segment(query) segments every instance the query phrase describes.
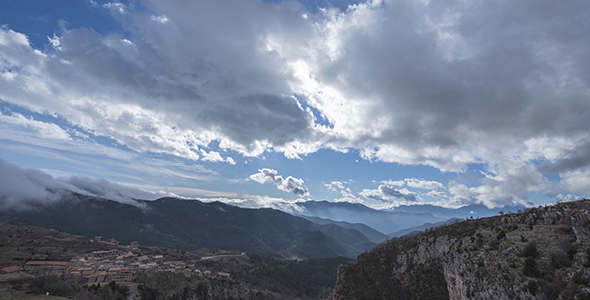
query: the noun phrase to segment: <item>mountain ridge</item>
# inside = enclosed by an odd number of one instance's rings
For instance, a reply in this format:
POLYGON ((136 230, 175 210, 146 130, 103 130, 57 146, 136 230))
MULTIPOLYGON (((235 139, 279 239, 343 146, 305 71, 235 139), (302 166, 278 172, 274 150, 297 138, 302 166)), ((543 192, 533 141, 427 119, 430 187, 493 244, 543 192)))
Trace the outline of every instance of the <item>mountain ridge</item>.
POLYGON ((101 235, 113 237, 124 243, 135 241, 148 245, 158 245, 188 250, 203 248, 214 248, 254 252, 272 256, 302 258, 343 256, 353 258, 363 251, 369 250, 376 245, 359 231, 332 225, 319 225, 305 219, 272 209, 245 209, 218 202, 207 203, 194 200, 184 200, 164 197, 153 201, 137 200, 137 206, 91 196, 69 193, 60 201, 45 205, 36 205, 27 210, 9 210, 0 212, 0 222, 7 224, 41 226, 90 237, 101 235), (322 243, 314 246, 326 250, 323 254, 312 250, 312 245, 304 244, 312 241, 318 241, 322 243), (314 239, 304 238, 307 231, 312 232, 318 231, 322 234, 314 239))
POLYGON ((399 237, 377 246, 372 251, 361 254, 354 263, 340 267, 337 283, 330 299, 452 299, 590 299, 590 200, 584 200, 537 207, 518 213, 464 221, 421 232, 414 236, 399 237))

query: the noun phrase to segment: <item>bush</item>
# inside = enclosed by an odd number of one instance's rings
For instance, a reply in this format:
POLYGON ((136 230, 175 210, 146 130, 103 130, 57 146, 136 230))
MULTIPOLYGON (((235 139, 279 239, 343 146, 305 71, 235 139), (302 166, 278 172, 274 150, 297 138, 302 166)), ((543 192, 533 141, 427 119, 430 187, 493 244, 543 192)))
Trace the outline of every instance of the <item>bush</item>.
POLYGON ((529 256, 525 259, 524 263, 523 272, 524 275, 530 277, 539 277, 540 273, 537 266, 535 259, 529 256))
POLYGON ((560 249, 555 251, 551 254, 551 263, 554 268, 558 269, 566 267, 571 267, 572 263, 572 262, 567 253, 566 253, 560 249))
POLYGON ((530 294, 535 295, 537 295, 536 294, 538 290, 538 285, 536 281, 534 280, 532 280, 528 282, 527 287, 529 291, 530 294))
POLYGON ((574 274, 573 278, 572 278, 574 283, 577 285, 587 285, 589 281, 583 274, 582 272, 578 272, 574 274))
POLYGON ((531 242, 532 243, 528 243, 526 247, 523 249, 522 256, 525 257, 537 258, 539 255, 539 253, 535 244, 531 242))
POLYGON ((583 291, 577 294, 577 299, 580 300, 590 300, 590 293, 588 293, 583 291))

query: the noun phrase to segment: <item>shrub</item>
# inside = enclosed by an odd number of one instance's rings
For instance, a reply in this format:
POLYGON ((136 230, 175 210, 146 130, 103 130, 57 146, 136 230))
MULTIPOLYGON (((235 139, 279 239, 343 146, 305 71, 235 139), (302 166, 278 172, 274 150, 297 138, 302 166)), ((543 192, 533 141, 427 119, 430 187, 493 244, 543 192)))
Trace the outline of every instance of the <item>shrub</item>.
POLYGON ((525 257, 537 258, 539 255, 539 253, 535 244, 531 242, 532 243, 528 243, 526 247, 523 249, 522 256, 525 257))
POLYGON ((573 279, 572 277, 574 283, 577 285, 587 285, 589 281, 583 274, 584 273, 579 272, 575 274, 574 273, 573 279))
POLYGON ((540 273, 536 263, 535 259, 530 256, 526 258, 524 262, 523 273, 525 276, 534 277, 539 277, 540 273))
POLYGON ((528 282, 527 287, 529 291, 530 294, 535 295, 537 295, 536 294, 538 290, 538 285, 536 281, 534 280, 532 280, 528 282))

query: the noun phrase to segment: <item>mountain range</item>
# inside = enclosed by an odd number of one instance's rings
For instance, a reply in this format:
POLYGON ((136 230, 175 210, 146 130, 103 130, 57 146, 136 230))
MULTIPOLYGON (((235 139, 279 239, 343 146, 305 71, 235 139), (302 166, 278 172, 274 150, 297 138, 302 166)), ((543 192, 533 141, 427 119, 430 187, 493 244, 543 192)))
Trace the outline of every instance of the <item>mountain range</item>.
POLYGON ((334 221, 351 223, 356 224, 364 224, 388 236, 396 236, 395 233, 404 229, 421 226, 426 223, 434 223, 445 222, 451 219, 457 218, 461 219, 487 217, 496 215, 502 210, 516 212, 526 208, 521 206, 514 206, 492 209, 480 204, 474 204, 455 209, 442 207, 431 205, 407 205, 385 210, 377 210, 358 203, 319 201, 308 201, 294 204, 300 209, 288 211, 293 214, 308 217, 315 217, 334 221))
POLYGON ((334 224, 320 224, 273 209, 247 209, 216 202, 206 203, 194 200, 187 200, 172 198, 163 198, 153 201, 137 201, 137 205, 126 204, 101 198, 73 193, 67 193, 61 200, 45 205, 36 204, 26 209, 13 209, 0 212, 0 222, 4 224, 29 225, 52 228, 70 233, 92 237, 98 235, 114 238, 126 244, 136 240, 142 244, 171 247, 188 250, 204 248, 214 248, 254 252, 277 257, 310 258, 343 256, 353 258, 377 245, 355 228, 344 228, 334 224))
MULTIPOLYGON (((189 250, 204 248, 214 248, 254 252, 277 257, 294 258, 313 258, 342 256, 352 258, 391 237, 408 234, 444 223, 455 217, 494 215, 495 211, 480 205, 473 205, 457 209, 452 209, 426 205, 402 206, 389 210, 377 210, 357 203, 318 201, 296 202, 297 210, 283 211, 267 208, 244 208, 217 202, 206 202, 175 198, 161 198, 153 201, 129 199, 125 201, 114 201, 97 196, 82 194, 70 191, 62 191, 54 195, 59 195, 60 200, 46 203, 36 201, 0 211, 0 222, 4 224, 29 225, 58 229, 69 233, 91 237, 97 235, 112 237, 126 244, 136 240, 143 244, 170 247, 189 250)), ((512 210, 521 210, 516 207, 512 210)))

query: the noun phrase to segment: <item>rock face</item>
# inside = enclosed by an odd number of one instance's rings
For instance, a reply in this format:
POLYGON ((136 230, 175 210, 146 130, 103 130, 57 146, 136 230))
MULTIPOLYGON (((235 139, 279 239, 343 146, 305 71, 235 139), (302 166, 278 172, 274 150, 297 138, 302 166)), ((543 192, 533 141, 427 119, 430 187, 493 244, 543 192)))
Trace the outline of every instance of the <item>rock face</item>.
POLYGON ((590 299, 590 200, 582 200, 574 202, 562 203, 551 206, 539 207, 516 213, 482 219, 468 220, 421 233, 415 236, 397 238, 379 245, 370 252, 362 253, 356 261, 339 269, 339 276, 331 299, 560 299, 590 299))

